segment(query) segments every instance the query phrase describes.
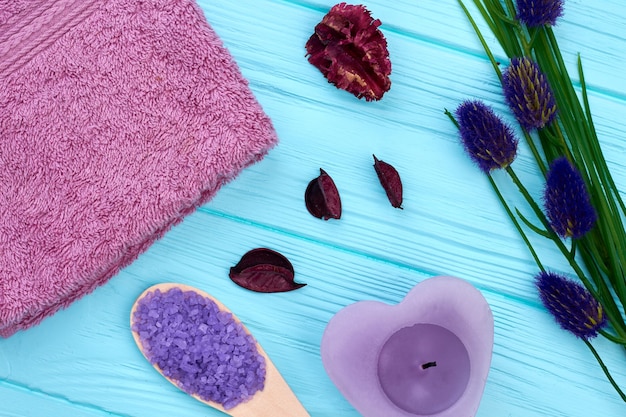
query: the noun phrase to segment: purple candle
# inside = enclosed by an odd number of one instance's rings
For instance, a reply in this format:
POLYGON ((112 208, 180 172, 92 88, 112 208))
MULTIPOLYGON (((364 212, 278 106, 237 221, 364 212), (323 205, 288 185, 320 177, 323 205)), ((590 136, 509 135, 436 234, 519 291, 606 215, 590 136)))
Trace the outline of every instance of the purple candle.
POLYGON ((378 360, 378 375, 382 389, 392 402, 406 411, 420 415, 428 415, 440 412, 452 406, 461 396, 466 389, 470 374, 470 364, 468 352, 462 342, 455 334, 443 327, 431 324, 416 324, 401 329, 392 335, 382 347, 378 360))
POLYGON ((426 280, 415 286, 399 304, 393 306, 373 301, 364 301, 353 304, 339 311, 330 321, 324 333, 321 345, 322 361, 328 374, 340 391, 364 417, 410 417, 414 416, 445 417, 474 416, 478 408, 490 366, 493 343, 493 315, 483 295, 467 282, 457 278, 441 276, 426 280))

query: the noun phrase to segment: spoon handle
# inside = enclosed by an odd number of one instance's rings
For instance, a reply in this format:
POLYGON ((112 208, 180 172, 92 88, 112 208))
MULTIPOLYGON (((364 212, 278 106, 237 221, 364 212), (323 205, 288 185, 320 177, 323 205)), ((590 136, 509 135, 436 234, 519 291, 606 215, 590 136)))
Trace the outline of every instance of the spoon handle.
POLYGON ((232 417, 311 417, 305 409, 286 382, 273 363, 268 357, 259 344, 256 344, 261 353, 266 359, 266 374, 265 389, 256 393, 251 401, 246 403, 242 403, 229 411, 232 417))

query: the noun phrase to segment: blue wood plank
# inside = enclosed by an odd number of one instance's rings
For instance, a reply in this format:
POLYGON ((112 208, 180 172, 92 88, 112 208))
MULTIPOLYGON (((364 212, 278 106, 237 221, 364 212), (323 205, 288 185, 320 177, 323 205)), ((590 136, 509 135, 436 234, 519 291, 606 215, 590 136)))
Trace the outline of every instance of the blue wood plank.
POLYGON ((31 387, 22 386, 0 381, 0 391, 3 401, 0 410, 1 417, 19 417, 45 415, 56 416, 91 417, 125 417, 122 415, 117 415, 101 409, 91 404, 82 404, 78 402, 72 402, 61 396, 57 396, 37 391, 31 387))
MULTIPOLYGON (((38 326, 0 342, 0 416, 123 416, 222 415, 185 395, 163 379, 147 364, 135 347, 128 330, 128 314, 135 297, 154 282, 175 281, 200 287, 224 302, 253 332, 313 417, 358 416, 325 375, 318 351, 325 324, 339 309, 355 301, 372 299, 394 304, 414 285, 432 275, 452 274, 474 283, 483 293, 494 310, 496 333, 493 363, 478 417, 623 416, 624 408, 584 345, 557 327, 538 302, 532 283, 534 264, 483 177, 463 153, 453 127, 442 112, 466 98, 481 97, 510 119, 489 64, 456 1, 371 0, 367 6, 382 20, 393 63, 392 89, 380 103, 364 103, 330 85, 304 58, 304 44, 332 2, 295 0, 245 0, 237 1, 198 1, 215 30, 223 39, 279 133, 281 143, 266 159, 250 168, 219 192, 217 197, 179 225, 109 283, 38 326), (283 253, 295 264, 296 280, 309 284, 290 294, 254 294, 237 287, 227 279, 228 269, 249 249, 265 245, 283 253), (304 208, 303 191, 322 166, 333 176, 341 194, 345 212, 342 220, 325 222, 311 217, 304 208), (372 168, 372 153, 396 166, 405 184, 405 210, 391 208, 372 168)), ((573 76, 577 51, 583 56, 596 126, 620 190, 626 197, 626 169, 624 144, 626 92, 623 70, 626 65, 626 11, 619 0, 606 0, 600 4, 574 0, 566 2, 566 14, 556 29, 573 76)), ((535 196, 540 196, 542 184, 527 149, 522 148, 514 166, 535 196)), ((596 343, 620 385, 626 386, 626 369, 623 352, 602 340, 596 343)), ((567 273, 567 264, 547 241, 534 240, 550 269, 567 273)), ((495 174, 511 202, 525 209, 506 177, 495 174)))

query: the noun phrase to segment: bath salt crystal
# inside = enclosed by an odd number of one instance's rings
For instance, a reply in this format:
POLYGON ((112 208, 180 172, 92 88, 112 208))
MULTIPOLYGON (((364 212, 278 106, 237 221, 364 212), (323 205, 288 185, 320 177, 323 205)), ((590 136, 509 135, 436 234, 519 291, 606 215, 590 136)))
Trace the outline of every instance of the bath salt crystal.
POLYGON ((197 395, 200 399, 221 404, 227 410, 249 399, 257 392, 264 388, 266 370, 264 357, 258 352, 255 340, 229 312, 220 311, 214 301, 193 291, 183 291, 177 287, 163 292, 158 289, 148 293, 138 301, 133 317, 132 330, 139 335, 143 351, 150 362, 154 365, 167 377, 174 381, 179 388, 191 395, 197 395))

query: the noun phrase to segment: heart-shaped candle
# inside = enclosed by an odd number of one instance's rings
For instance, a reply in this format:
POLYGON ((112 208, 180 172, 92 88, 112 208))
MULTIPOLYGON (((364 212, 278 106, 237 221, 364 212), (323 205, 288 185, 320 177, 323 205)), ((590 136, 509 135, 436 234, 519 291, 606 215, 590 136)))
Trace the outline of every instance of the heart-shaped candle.
POLYGON ((399 304, 393 306, 374 301, 357 302, 339 311, 329 322, 322 338, 321 353, 323 364, 329 376, 348 401, 365 417, 461 417, 473 417, 477 411, 484 389, 491 362, 494 332, 493 316, 490 307, 480 292, 466 281, 448 276, 440 276, 423 281, 414 287, 399 304))

